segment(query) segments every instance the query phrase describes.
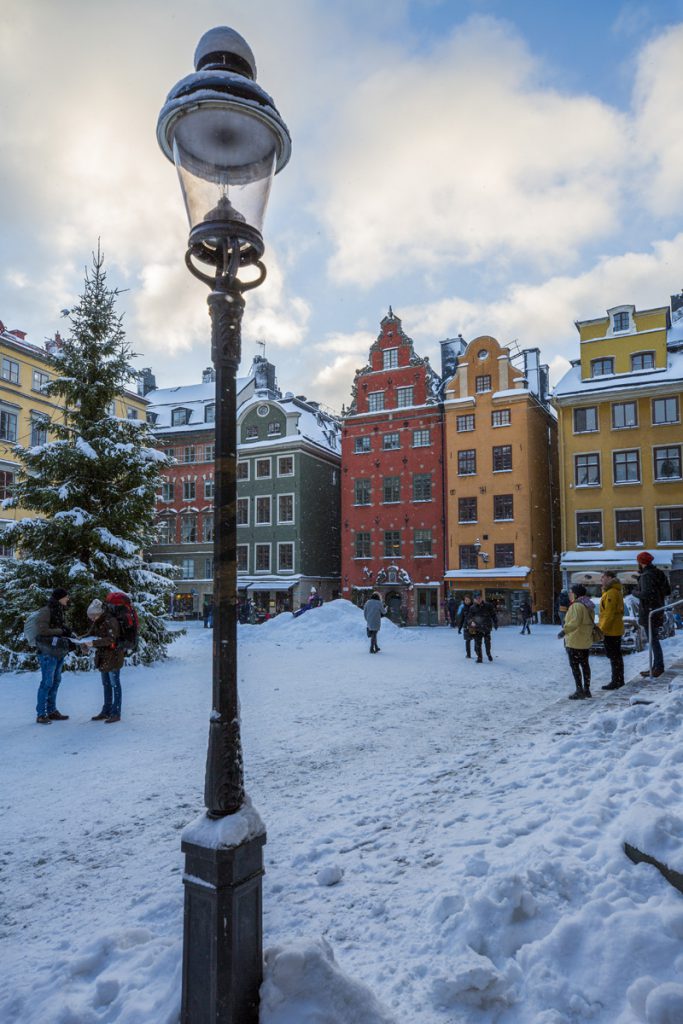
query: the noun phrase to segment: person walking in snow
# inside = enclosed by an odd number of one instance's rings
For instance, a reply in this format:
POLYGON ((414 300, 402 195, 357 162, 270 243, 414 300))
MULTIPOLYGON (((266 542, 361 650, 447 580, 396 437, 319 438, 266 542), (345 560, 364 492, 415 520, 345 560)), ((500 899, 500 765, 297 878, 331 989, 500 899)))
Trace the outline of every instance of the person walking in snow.
POLYGON ((458 603, 453 592, 450 592, 449 596, 446 604, 450 627, 452 628, 456 628, 456 622, 458 611, 458 603))
POLYGON ((526 596, 519 607, 519 614, 522 620, 522 625, 521 634, 526 633, 530 635, 530 627, 533 611, 529 600, 526 596))
POLYGON ((563 626, 565 621, 565 617, 570 604, 570 599, 569 594, 566 589, 563 589, 558 596, 558 614, 561 626, 563 626))
POLYGON ((468 628, 474 637, 476 663, 482 663, 482 641, 484 645, 488 660, 492 662, 491 643, 491 631, 498 628, 498 623, 496 611, 494 605, 483 600, 482 592, 475 592, 473 604, 468 616, 468 628))
POLYGON ((95 668, 100 670, 103 689, 103 703, 101 711, 92 717, 91 721, 103 721, 107 724, 118 723, 121 718, 122 694, 120 675, 126 653, 119 643, 121 636, 121 627, 116 617, 108 611, 99 599, 94 599, 87 608, 87 615, 90 622, 91 635, 95 638, 87 645, 95 648, 95 668))
MULTIPOLYGON (((639 614, 639 623, 648 633, 650 622, 650 612, 663 607, 667 596, 671 593, 669 581, 663 572, 653 564, 654 559, 651 553, 645 551, 637 555, 639 579, 636 593, 640 601, 639 614)), ((660 611, 654 614, 651 621, 652 677, 657 679, 664 671, 664 663, 659 631, 664 623, 664 613, 660 611)), ((649 669, 641 672, 641 676, 646 677, 650 675, 649 669)))
POLYGON ((624 686, 624 665, 621 645, 624 628, 623 616, 624 612, 623 590, 620 582, 617 578, 616 573, 611 570, 605 570, 602 575, 601 580, 603 590, 600 602, 598 625, 603 634, 603 641, 606 654, 610 661, 611 671, 611 681, 607 684, 602 686, 602 690, 615 690, 624 686))
POLYGON ((574 700, 592 697, 590 689, 591 675, 589 660, 589 652, 593 642, 594 608, 592 601, 588 598, 585 586, 576 583, 570 589, 570 604, 565 617, 564 625, 558 636, 564 639, 570 666, 575 682, 575 692, 569 695, 569 699, 574 700))
POLYGON ((470 632, 468 625, 469 616, 473 607, 472 597, 469 594, 464 596, 463 601, 458 610, 457 617, 457 622, 458 634, 464 634, 466 654, 466 658, 471 658, 471 650, 473 638, 473 632, 470 632))
POLYGON ((370 639, 370 646, 369 653, 379 653, 380 649, 377 644, 377 635, 381 627, 381 618, 386 614, 386 610, 381 600, 380 596, 377 592, 373 592, 371 596, 366 602, 363 610, 367 628, 367 634, 370 639))
POLYGON ((57 693, 61 682, 63 661, 69 649, 69 638, 73 635, 65 620, 65 613, 69 600, 68 590, 62 588, 55 588, 45 606, 39 610, 36 629, 36 644, 41 672, 41 679, 37 695, 36 720, 37 724, 50 724, 54 721, 68 720, 69 716, 61 713, 56 706, 57 693))

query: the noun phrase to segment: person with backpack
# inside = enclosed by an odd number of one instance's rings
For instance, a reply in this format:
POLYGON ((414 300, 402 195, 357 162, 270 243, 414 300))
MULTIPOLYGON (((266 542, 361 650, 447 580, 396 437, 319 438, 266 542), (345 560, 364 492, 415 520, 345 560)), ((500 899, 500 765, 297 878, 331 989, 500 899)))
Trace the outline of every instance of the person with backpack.
POLYGON ((522 621, 522 625, 521 634, 526 633, 530 635, 531 632, 530 627, 533 613, 531 604, 528 597, 525 596, 519 608, 519 614, 522 621))
POLYGON ((38 659, 41 671, 41 679, 37 695, 36 716, 36 724, 50 724, 54 721, 68 720, 69 716, 61 713, 56 706, 57 693, 61 682, 62 666, 70 645, 69 638, 74 635, 65 622, 65 611, 69 601, 69 595, 66 589, 58 587, 54 589, 46 605, 26 621, 25 633, 30 643, 33 638, 38 652, 38 659))
POLYGON ((471 658, 471 650, 473 638, 473 634, 469 631, 468 624, 469 617, 473 608, 472 597, 469 594, 465 595, 457 613, 457 627, 459 636, 464 631, 466 658, 471 658))
MULTIPOLYGON (((663 572, 653 564, 654 559, 651 553, 644 551, 637 555, 639 578, 636 593, 640 601, 639 616, 639 624, 648 632, 651 612, 664 606, 666 597, 671 593, 669 581, 663 572)), ((664 611, 658 611, 651 618, 652 678, 658 678, 664 671, 664 663, 659 631, 664 623, 664 611)), ((640 673, 642 677, 650 676, 649 669, 640 673)))
POLYGON ((118 618, 98 599, 94 599, 87 608, 87 616, 90 621, 91 638, 86 644, 95 648, 95 668, 100 670, 103 689, 103 705, 101 711, 92 717, 91 721, 103 721, 107 724, 118 723, 121 718, 122 693, 120 675, 124 662, 126 652, 121 643, 122 631, 118 618))
POLYGON ((493 661, 491 649, 491 631, 498 628, 498 622, 495 608, 492 603, 484 601, 481 592, 475 592, 473 605, 468 616, 467 628, 473 636, 475 645, 476 663, 482 663, 482 640, 485 647, 488 660, 493 661))

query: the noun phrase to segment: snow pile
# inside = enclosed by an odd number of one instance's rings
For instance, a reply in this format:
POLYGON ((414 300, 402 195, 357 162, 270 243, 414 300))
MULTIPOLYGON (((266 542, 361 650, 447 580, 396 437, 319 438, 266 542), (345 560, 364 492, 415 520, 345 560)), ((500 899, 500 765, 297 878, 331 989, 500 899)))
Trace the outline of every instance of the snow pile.
MULTIPOLYGON (((366 624, 362 610, 347 600, 338 599, 309 610, 297 617, 287 612, 282 613, 258 626, 245 626, 245 634, 240 634, 240 640, 247 639, 247 630, 251 641, 266 637, 268 641, 276 642, 282 638, 287 641, 310 643, 328 642, 336 643, 342 640, 354 641, 366 638, 366 624)), ((381 632, 391 637, 391 642, 411 643, 415 635, 414 631, 403 629, 386 617, 382 621, 381 632)))

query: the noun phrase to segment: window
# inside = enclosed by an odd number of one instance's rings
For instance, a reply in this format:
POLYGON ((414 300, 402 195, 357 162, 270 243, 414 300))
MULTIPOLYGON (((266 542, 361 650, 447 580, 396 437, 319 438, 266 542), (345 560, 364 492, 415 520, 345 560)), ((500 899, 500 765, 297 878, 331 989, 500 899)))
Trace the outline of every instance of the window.
POLYGON ((171 421, 172 426, 188 425, 190 418, 190 410, 178 407, 172 410, 171 421))
POLYGON ((354 453, 359 454, 370 453, 371 449, 371 440, 369 436, 365 437, 357 437, 354 441, 354 453))
POLYGON ((15 474, 13 471, 0 469, 0 501, 11 497, 12 495, 15 482, 15 474))
POLYGON ((369 532, 357 532, 355 536, 355 558, 362 559, 366 559, 371 557, 371 536, 369 532))
POLYGON ((249 526, 249 498, 237 498, 236 510, 237 526, 249 526))
POLYGON ((631 370, 635 371, 651 369, 655 369, 655 353, 651 351, 638 353, 631 354, 631 370))
POLYGON ((278 524, 290 524, 294 523, 294 495, 290 494, 278 495, 278 524))
POLYGON ((654 448, 655 480, 660 481, 681 479, 682 473, 681 450, 681 446, 658 447, 654 448))
POLYGON ((475 393, 483 393, 491 390, 491 375, 479 375, 475 377, 475 393))
POLYGON ((477 522, 477 497, 465 497, 458 500, 458 519, 460 523, 477 522))
POLYGON ((237 569, 238 573, 248 573, 248 562, 249 546, 246 544, 238 544, 236 548, 237 560, 237 569))
POLYGON ((212 557, 205 557, 204 562, 204 579, 213 579, 213 573, 214 565, 212 557))
POLYGON ((384 557, 398 558, 401 554, 401 544, 400 531, 393 530, 384 532, 384 557))
POLYGON ((400 501, 400 477, 396 476, 392 476, 383 478, 383 503, 395 503, 400 501))
POLYGON ((214 498, 215 488, 214 478, 204 479, 204 498, 207 500, 211 500, 214 498))
POLYGON ((383 351, 383 369, 392 369, 398 367, 398 348, 393 348, 391 349, 387 349, 383 351))
POLYGON ((255 544, 255 568, 257 572, 270 572, 270 544, 255 544))
POLYGON ((204 411, 204 421, 207 423, 215 423, 215 403, 211 403, 206 405, 204 411))
MULTIPOLYGON (((158 413, 147 410, 145 414, 146 422, 151 425, 155 425, 158 420, 158 413)), ((107 407, 107 413, 111 415, 109 412, 109 407, 107 407)))
POLYGON ((294 567, 294 544, 291 542, 283 542, 278 544, 278 571, 283 572, 293 571, 294 567))
POLYGON ((657 521, 658 543, 666 543, 675 542, 679 543, 683 541, 683 506, 671 507, 657 510, 657 521))
POLYGON ((637 427, 638 423, 637 408, 637 404, 634 400, 629 402, 617 403, 612 404, 612 425, 613 429, 625 429, 637 427))
POLYGON ((368 411, 373 412, 384 410, 384 392, 374 392, 368 394, 368 411))
POLYGON ((1 378, 7 381, 18 384, 20 381, 20 368, 19 363, 3 356, 1 370, 1 378))
POLYGON ((32 390, 41 392, 46 384, 50 381, 50 374, 42 372, 38 370, 33 370, 32 377, 32 390))
POLYGON ((494 544, 494 566, 497 568, 506 568, 514 566, 514 544, 494 544))
POLYGON ((47 435, 48 423, 46 419, 42 417, 34 416, 31 420, 31 437, 30 444, 34 447, 46 444, 47 440, 47 435))
POLYGON ((642 513, 641 509, 624 509, 615 511, 615 522, 616 544, 626 544, 641 545, 644 543, 643 536, 642 513))
POLYGON ((202 538, 204 542, 213 542, 214 538, 214 517, 212 513, 205 513, 202 518, 202 538))
POLYGON ((594 378, 606 375, 610 375, 614 373, 614 361, 613 357, 608 357, 604 358, 599 358, 591 361, 591 377, 594 378))
POLYGON ((459 545, 459 569, 477 569, 478 565, 478 556, 477 549, 472 545, 459 545))
POLYGON ((412 439, 413 437, 412 443, 413 447, 426 447, 431 445, 431 433, 429 429, 420 429, 416 430, 413 430, 412 439))
MULTIPOLYGON (((115 417, 116 415, 116 401, 112 401, 106 405, 106 412, 108 416, 115 417)), ((172 449, 169 454, 173 455, 172 449)), ((147 413, 149 415, 157 415, 155 414, 147 413)), ((156 420, 153 421, 156 422, 156 420)))
POLYGON ((277 471, 278 477, 290 476, 294 476, 294 471, 293 456, 278 456, 277 471))
POLYGON ((502 446, 494 446, 492 450, 493 464, 493 472, 512 471, 512 445, 504 445, 502 446))
POLYGON ((175 521, 172 520, 167 516, 158 521, 157 528, 157 542, 161 545, 166 545, 175 542, 175 521))
POLYGON ((194 559, 188 558, 181 560, 180 564, 182 579, 193 579, 195 575, 195 564, 194 559))
POLYGON ((138 411, 136 408, 128 406, 126 409, 126 415, 128 420, 134 421, 138 419, 139 415, 138 411))
POLYGON ((383 450, 395 450, 400 449, 400 434, 397 432, 388 433, 383 435, 383 450))
POLYGON ((12 442, 16 442, 17 438, 17 415, 0 409, 0 439, 12 442))
POLYGON ((256 497, 255 512, 255 521, 256 525, 271 525, 271 495, 256 497))
POLYGON ((499 521, 511 520, 514 518, 513 511, 513 495, 495 495, 493 500, 494 508, 494 520, 499 521))
POLYGON ((456 428, 457 432, 465 432, 474 431, 475 427, 475 418, 474 414, 469 414, 465 415, 461 415, 456 417, 456 428))
POLYGON ((397 407, 399 408, 413 405, 413 392, 414 390, 412 386, 400 387, 396 389, 397 407))
POLYGON ((257 415, 262 418, 268 417, 270 411, 268 404, 260 404, 257 408, 257 415))
MULTIPOLYGON (((165 453, 168 459, 174 461, 175 461, 175 459, 176 453, 174 448, 167 448, 165 453)), ((114 413, 111 414, 114 415, 114 413)))
POLYGON ((640 483, 640 471, 639 450, 631 450, 629 451, 618 451, 613 453, 613 461, 614 483, 640 483))
POLYGON ((250 476, 249 471, 249 463, 246 461, 239 461, 237 465, 237 480, 249 480, 250 476))
POLYGON ((596 406, 577 408, 573 409, 574 427, 574 433, 578 433, 593 432, 598 430, 598 415, 596 406))
POLYGON ((3 527, 0 531, 0 557, 7 558, 14 558, 14 549, 3 542, 2 535, 5 532, 3 527))
POLYGON ((415 557, 425 557, 432 556, 432 529, 414 529, 414 553, 415 557))
POLYGON ((371 481, 368 479, 362 478, 354 481, 354 505, 371 505, 371 481))
POLYGON ((270 421, 267 426, 267 432, 268 436, 278 436, 282 433, 281 423, 278 421, 270 421))
POLYGON ((173 502, 175 495, 175 488, 173 480, 163 480, 161 487, 161 500, 164 502, 173 502))
POLYGON ((413 474, 413 501, 432 501, 432 477, 430 473, 413 474))
POLYGON ((204 447, 204 462, 215 462, 215 444, 206 444, 204 447))
POLYGON ((258 440, 259 434, 258 424, 256 424, 246 426, 245 435, 245 440, 248 441, 254 440, 258 440))
POLYGON ((181 527, 181 543, 197 543, 197 516, 193 513, 189 514, 185 514, 180 517, 181 527))
POLYGON ((575 486, 600 486, 600 462, 598 453, 575 455, 575 486))
POLYGON ((193 480, 185 480, 183 483, 183 501, 196 500, 196 482, 193 480))
POLYGON ((458 475, 471 475, 476 474, 476 449, 470 449, 468 450, 462 450, 458 451, 458 475))
POLYGON ((601 546, 603 542, 602 517, 602 511, 591 511, 587 512, 576 512, 577 546, 601 546))
POLYGON ((669 397, 671 398, 654 399, 652 402, 652 422, 656 425, 671 423, 675 423, 679 422, 678 397, 669 397))
POLYGON ((185 446, 180 451, 180 462, 185 464, 190 463, 194 463, 196 460, 196 451, 195 446, 185 446))
POLYGON ((629 329, 630 318, 628 312, 621 311, 623 312, 617 312, 613 314, 613 331, 625 331, 629 329))
POLYGON ((510 425, 511 421, 511 410, 507 407, 506 409, 496 410, 492 412, 491 417, 492 427, 500 427, 510 425))
POLYGON ((267 479, 271 477, 271 458, 256 459, 256 479, 267 479))

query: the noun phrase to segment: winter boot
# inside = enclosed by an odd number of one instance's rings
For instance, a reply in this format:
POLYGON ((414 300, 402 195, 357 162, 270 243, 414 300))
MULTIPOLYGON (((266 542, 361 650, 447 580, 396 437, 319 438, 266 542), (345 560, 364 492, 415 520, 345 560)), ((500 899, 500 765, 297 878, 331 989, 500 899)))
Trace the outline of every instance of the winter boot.
POLYGON ((584 686, 583 693, 584 698, 592 698, 592 694, 590 689, 590 685, 586 686, 584 686))
POLYGON ((51 718, 46 714, 42 715, 38 715, 36 718, 36 724, 52 724, 51 718))
POLYGON ((611 681, 610 683, 602 686, 601 689, 608 691, 612 691, 620 688, 624 686, 624 683, 622 682, 611 681))
POLYGON ((120 722, 120 715, 112 714, 105 719, 105 724, 109 724, 116 723, 120 722))
POLYGON ((69 716, 63 714, 57 710, 56 710, 48 714, 49 718, 54 721, 68 720, 69 716))
POLYGON ((573 700, 580 700, 584 699, 585 695, 583 689, 577 686, 576 691, 569 695, 568 699, 573 700))
POLYGON ((104 721, 110 716, 110 712, 106 711, 102 711, 96 715, 91 717, 91 721, 104 721))

